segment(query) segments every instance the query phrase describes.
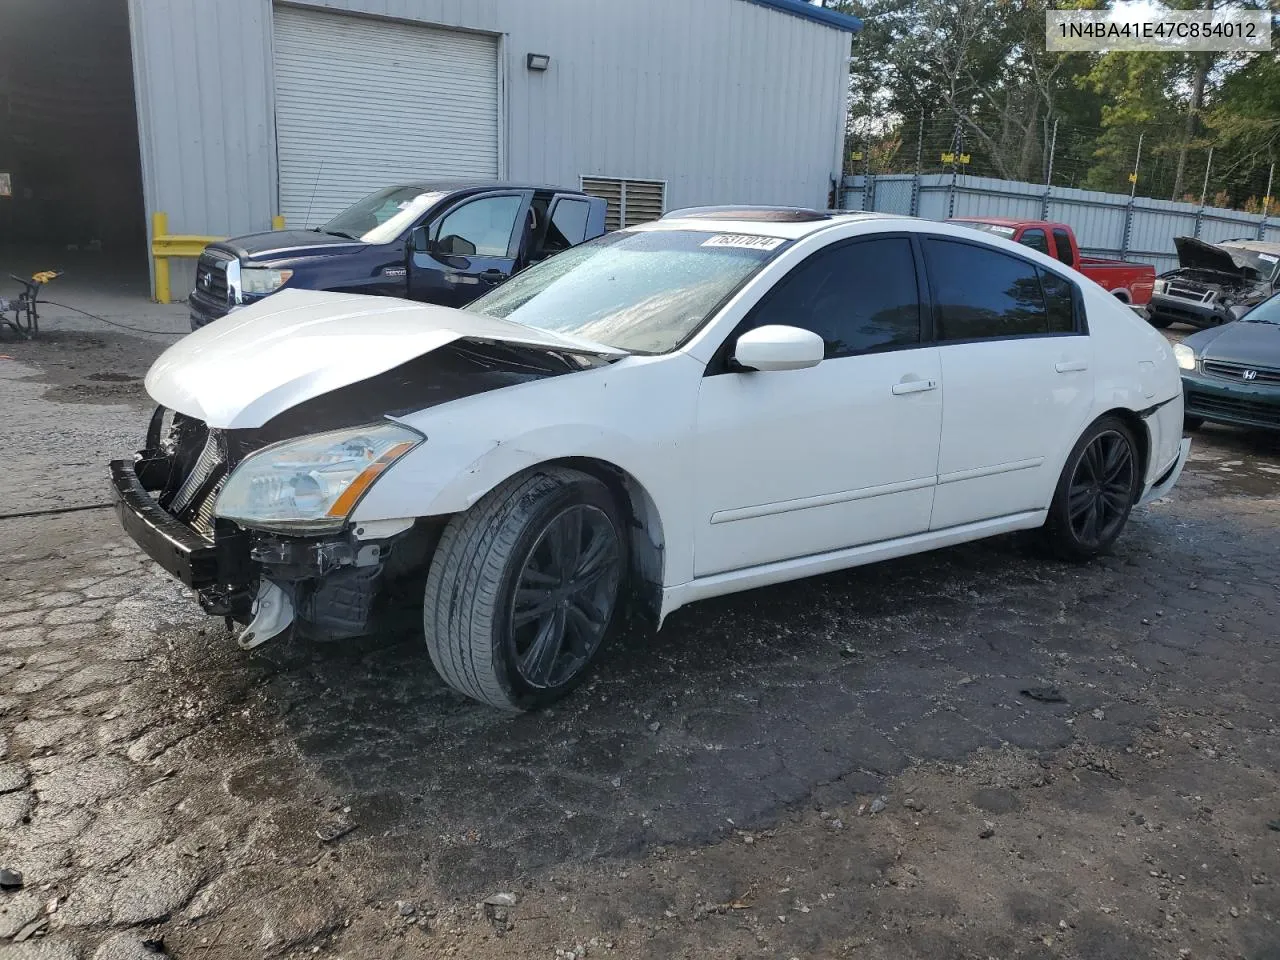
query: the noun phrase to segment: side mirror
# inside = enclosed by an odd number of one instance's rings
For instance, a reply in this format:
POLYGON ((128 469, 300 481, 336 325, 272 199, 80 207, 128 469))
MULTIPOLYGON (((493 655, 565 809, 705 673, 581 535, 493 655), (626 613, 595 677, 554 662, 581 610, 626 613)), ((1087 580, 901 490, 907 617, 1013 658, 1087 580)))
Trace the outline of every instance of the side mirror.
POLYGON ((737 340, 733 357, 739 366, 748 370, 763 371, 779 371, 803 369, 815 366, 822 361, 825 351, 824 340, 815 333, 795 327, 782 325, 767 325, 746 332, 737 340))
POLYGON ((426 225, 421 225, 414 228, 411 232, 409 238, 409 248, 410 252, 428 252, 429 244, 427 229, 426 225))

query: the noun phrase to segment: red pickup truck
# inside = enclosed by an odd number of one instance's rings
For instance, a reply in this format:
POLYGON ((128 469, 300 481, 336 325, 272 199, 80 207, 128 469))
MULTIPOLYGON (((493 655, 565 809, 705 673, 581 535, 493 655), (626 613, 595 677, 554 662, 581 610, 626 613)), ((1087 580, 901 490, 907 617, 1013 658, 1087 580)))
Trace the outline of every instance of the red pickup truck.
POLYGON ((1150 302, 1156 274, 1154 266, 1148 264, 1081 256, 1075 236, 1070 226, 1056 222, 988 217, 976 218, 953 218, 950 222, 966 225, 1028 246, 1048 255, 1077 270, 1109 291, 1120 300, 1135 308, 1145 307, 1150 302))

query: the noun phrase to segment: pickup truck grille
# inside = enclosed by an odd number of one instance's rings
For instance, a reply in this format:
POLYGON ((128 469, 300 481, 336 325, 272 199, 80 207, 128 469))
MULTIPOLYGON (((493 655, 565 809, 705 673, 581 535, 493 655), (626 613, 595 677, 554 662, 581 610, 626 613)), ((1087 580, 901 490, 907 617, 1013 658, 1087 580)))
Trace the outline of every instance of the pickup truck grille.
POLYGON ((1204 372, 1211 375, 1235 381, 1244 381, 1262 384, 1280 384, 1280 370, 1255 367, 1243 364, 1212 360, 1204 360, 1203 365, 1204 372), (1254 376, 1246 377, 1247 372, 1252 372, 1254 376))
POLYGON ((1214 291, 1199 288, 1175 281, 1171 281, 1166 290, 1166 295, 1198 303, 1206 303, 1214 299, 1214 291))
POLYGON ((222 303, 226 303, 228 298, 228 286, 226 269, 229 258, 219 256, 207 250, 201 254, 197 262, 195 284, 195 289, 205 296, 222 303))

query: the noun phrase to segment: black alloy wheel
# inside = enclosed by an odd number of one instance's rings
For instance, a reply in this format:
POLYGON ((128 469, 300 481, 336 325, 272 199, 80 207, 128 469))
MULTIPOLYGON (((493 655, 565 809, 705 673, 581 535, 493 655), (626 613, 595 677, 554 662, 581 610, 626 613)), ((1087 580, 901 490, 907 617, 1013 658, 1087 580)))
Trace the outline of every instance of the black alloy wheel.
POLYGON ((1079 561, 1093 558, 1109 549, 1123 529, 1142 489, 1143 468, 1139 446, 1128 423, 1119 416, 1108 414, 1098 419, 1085 430, 1067 457, 1046 517, 1043 534, 1051 550, 1063 559, 1079 561))
POLYGON ((1131 442, 1127 436, 1115 430, 1109 430, 1094 436, 1077 460, 1068 491, 1068 516, 1073 534, 1083 547, 1095 549, 1114 538, 1127 518, 1132 503, 1136 466, 1131 442))
POLYGON ((626 515, 613 491, 598 477, 563 465, 538 466, 501 484, 447 524, 431 560, 424 593, 423 624, 430 659, 446 683, 468 697, 508 711, 534 710, 562 698, 584 679, 612 633, 625 597, 630 556, 626 515))
POLYGON ((580 502, 566 507, 548 521, 526 556, 511 595, 509 633, 520 677, 534 689, 558 688, 579 672, 594 656, 611 621, 622 574, 622 546, 614 523, 601 508, 580 502))

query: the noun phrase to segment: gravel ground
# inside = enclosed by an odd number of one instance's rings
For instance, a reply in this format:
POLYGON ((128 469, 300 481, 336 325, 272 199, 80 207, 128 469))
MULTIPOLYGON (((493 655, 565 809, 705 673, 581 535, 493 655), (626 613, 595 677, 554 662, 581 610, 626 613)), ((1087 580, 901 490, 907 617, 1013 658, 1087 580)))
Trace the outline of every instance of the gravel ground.
MULTIPOLYGON (((0 866, 22 871, 24 888, 0 893, 0 952, 17 960, 288 957, 856 957, 1280 958, 1280 665, 1277 661, 1280 445, 1274 438, 1206 427, 1175 496, 1137 512, 1113 556, 1086 567, 1047 562, 1022 538, 1005 538, 700 604, 677 613, 660 634, 622 636, 593 680, 563 705, 538 715, 509 720, 454 696, 433 674, 420 638, 402 635, 321 648, 280 641, 247 655, 123 537, 109 510, 0 520, 8 545, 0 577, 0 866)), ((5 514, 102 501, 105 460, 133 448, 146 424, 141 378, 160 341, 57 329, 39 344, 0 344, 0 445, 9 456, 0 484, 5 514)))

